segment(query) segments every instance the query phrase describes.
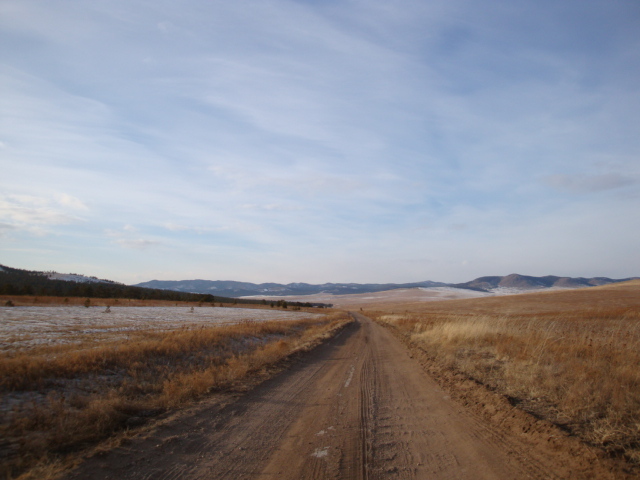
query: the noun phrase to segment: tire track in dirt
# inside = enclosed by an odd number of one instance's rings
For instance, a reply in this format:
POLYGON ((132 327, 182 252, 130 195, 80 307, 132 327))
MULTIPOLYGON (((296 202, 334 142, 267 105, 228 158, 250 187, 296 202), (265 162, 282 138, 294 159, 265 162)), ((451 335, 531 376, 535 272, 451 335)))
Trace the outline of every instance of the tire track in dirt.
POLYGON ((160 427, 151 435, 131 441, 128 445, 88 460, 66 479, 156 479, 160 480, 241 479, 447 479, 547 479, 584 478, 573 474, 572 463, 580 460, 568 458, 560 465, 556 455, 548 455, 548 446, 525 443, 452 401, 413 359, 404 345, 387 330, 363 316, 354 314, 355 321, 334 338, 310 353, 292 367, 228 404, 212 401, 188 411, 160 427))

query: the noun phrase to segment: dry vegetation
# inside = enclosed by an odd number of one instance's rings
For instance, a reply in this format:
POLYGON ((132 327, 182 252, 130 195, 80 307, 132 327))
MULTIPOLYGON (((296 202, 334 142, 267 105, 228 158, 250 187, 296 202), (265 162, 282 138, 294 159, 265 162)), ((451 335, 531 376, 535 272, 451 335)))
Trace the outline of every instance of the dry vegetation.
POLYGON ((435 364, 461 372, 510 398, 514 404, 566 428, 590 443, 604 448, 613 455, 622 455, 634 462, 640 462, 640 280, 614 285, 577 290, 476 299, 387 306, 366 314, 388 325, 394 326, 427 354, 435 364))
MULTIPOLYGON (((154 300, 146 299, 114 298, 38 296, 28 295, 0 295, 0 306, 6 306, 8 301, 15 306, 53 306, 57 305, 74 306, 86 306, 89 299, 88 304, 93 307, 97 306, 106 307, 169 307, 173 306, 188 307, 214 307, 218 306, 227 308, 260 309, 269 309, 286 310, 273 301, 267 301, 263 304, 257 303, 230 302, 231 298, 220 304, 219 299, 214 302, 193 301, 154 300)), ((309 307, 290 305, 287 310, 311 312, 326 311, 331 309, 313 307, 309 307)))
POLYGON ((335 314, 321 319, 260 322, 246 322, 234 325, 176 329, 172 331, 136 331, 125 341, 111 342, 97 341, 51 347, 35 347, 30 350, 4 353, 0 357, 0 474, 3 478, 37 478, 43 467, 108 437, 116 432, 143 424, 149 418, 183 405, 212 391, 239 387, 252 375, 269 367, 296 352, 310 348, 351 320, 344 314, 335 314))

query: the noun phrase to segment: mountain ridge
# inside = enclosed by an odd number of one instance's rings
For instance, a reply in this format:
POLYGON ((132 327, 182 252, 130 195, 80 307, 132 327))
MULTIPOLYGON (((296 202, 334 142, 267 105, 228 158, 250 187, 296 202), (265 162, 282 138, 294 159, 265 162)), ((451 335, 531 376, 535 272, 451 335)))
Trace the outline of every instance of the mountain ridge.
POLYGON ((193 293, 205 293, 235 297, 258 296, 278 296, 328 294, 339 295, 365 293, 372 293, 391 290, 413 288, 449 287, 489 292, 507 289, 522 291, 538 289, 561 288, 582 288, 620 282, 639 278, 635 277, 620 279, 613 279, 606 277, 563 277, 550 275, 539 277, 516 274, 512 274, 504 276, 491 276, 479 277, 471 281, 462 283, 449 283, 428 281, 398 284, 393 283, 379 284, 338 283, 311 284, 297 282, 288 284, 270 283, 264 283, 258 284, 246 282, 194 279, 196 280, 153 280, 134 285, 141 287, 172 290, 193 293))
MULTIPOLYGON (((493 294, 504 294, 524 292, 533 290, 583 288, 640 279, 640 277, 632 277, 620 279, 613 279, 606 277, 573 277, 549 275, 540 277, 517 274, 503 276, 483 276, 467 282, 459 283, 450 283, 427 281, 397 284, 393 283, 378 284, 374 283, 361 284, 357 283, 336 283, 312 284, 300 282, 281 284, 273 282, 257 284, 248 282, 209 280, 153 280, 129 286, 168 291, 184 294, 201 294, 232 298, 253 297, 303 296, 320 294, 341 295, 373 293, 401 289, 445 287, 471 290, 493 294)), ((9 278, 12 274, 21 274, 25 276, 40 276, 50 281, 86 285, 88 293, 91 285, 127 289, 126 285, 116 282, 78 274, 63 274, 51 271, 43 272, 22 270, 0 265, 0 276, 9 278)), ((8 284, 3 286, 4 290, 16 290, 8 284)))
POLYGON ((378 292, 400 288, 426 288, 438 286, 448 286, 444 283, 429 281, 400 284, 389 283, 385 284, 332 283, 316 285, 298 282, 286 284, 272 283, 255 284, 248 282, 197 280, 168 281, 154 280, 137 284, 135 286, 150 288, 166 289, 194 293, 205 293, 235 297, 248 296, 272 296, 311 295, 321 293, 325 293, 337 295, 378 292))
POLYGON ((581 277, 563 277, 550 275, 539 277, 516 274, 512 274, 504 276, 491 276, 479 277, 469 282, 450 285, 459 288, 467 288, 475 290, 490 291, 500 288, 513 288, 525 290, 551 288, 580 288, 603 285, 636 279, 638 277, 633 277, 622 279, 613 279, 606 277, 593 277, 589 278, 581 277))

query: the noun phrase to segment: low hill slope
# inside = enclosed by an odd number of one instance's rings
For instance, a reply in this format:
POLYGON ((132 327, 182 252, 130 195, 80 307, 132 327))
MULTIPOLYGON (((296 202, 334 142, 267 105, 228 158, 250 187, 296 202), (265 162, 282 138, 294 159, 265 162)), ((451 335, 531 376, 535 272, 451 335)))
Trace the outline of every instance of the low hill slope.
POLYGON ((590 278, 576 277, 561 277, 552 275, 539 277, 516 274, 511 274, 506 276, 490 276, 480 277, 469 282, 452 285, 458 288, 467 288, 479 290, 490 291, 502 288, 506 288, 522 290, 527 290, 551 288, 580 288, 596 286, 628 281, 634 278, 617 279, 613 279, 605 277, 594 277, 590 278))

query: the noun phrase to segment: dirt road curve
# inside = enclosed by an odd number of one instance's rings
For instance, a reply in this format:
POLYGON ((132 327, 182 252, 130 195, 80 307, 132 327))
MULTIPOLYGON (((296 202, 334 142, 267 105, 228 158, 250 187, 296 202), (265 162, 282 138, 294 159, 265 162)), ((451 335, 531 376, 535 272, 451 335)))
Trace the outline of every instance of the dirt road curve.
POLYGON ((248 394, 223 407, 213 405, 200 407, 161 428, 148 438, 131 441, 127 446, 88 461, 67 478, 73 479, 143 479, 147 480, 208 479, 495 479, 539 479, 570 478, 539 453, 483 422, 451 401, 423 371, 400 342, 385 329, 362 316, 356 315, 357 321, 291 369, 266 382, 248 394))

